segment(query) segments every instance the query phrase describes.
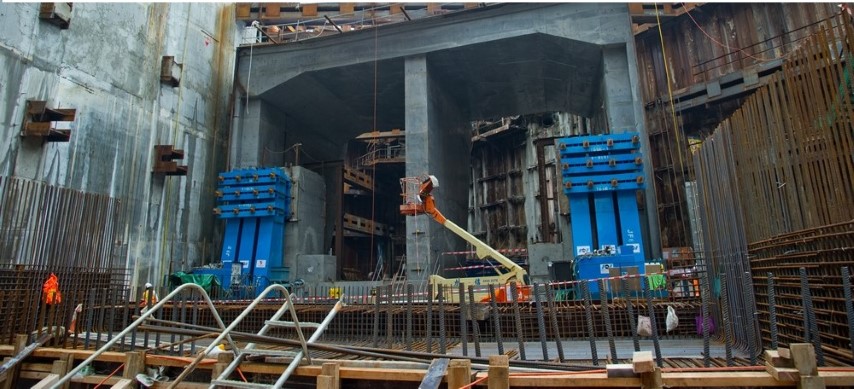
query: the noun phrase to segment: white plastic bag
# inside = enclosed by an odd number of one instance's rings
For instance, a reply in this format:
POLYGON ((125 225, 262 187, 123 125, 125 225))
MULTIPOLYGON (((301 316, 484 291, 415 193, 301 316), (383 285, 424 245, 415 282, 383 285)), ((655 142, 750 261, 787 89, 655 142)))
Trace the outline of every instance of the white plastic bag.
POLYGON ((638 316, 638 321, 637 334, 640 336, 651 336, 652 334, 651 322, 649 317, 641 315, 638 316))
POLYGON ((666 332, 668 333, 674 330, 678 327, 679 321, 678 317, 675 310, 671 305, 667 307, 668 312, 666 318, 666 332))

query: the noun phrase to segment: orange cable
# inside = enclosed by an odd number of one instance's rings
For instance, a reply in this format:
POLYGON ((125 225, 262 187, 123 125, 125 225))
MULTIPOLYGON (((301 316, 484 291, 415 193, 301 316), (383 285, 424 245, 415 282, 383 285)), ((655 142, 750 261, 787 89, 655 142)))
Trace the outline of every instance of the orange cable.
POLYGON ((96 385, 95 388, 96 389, 106 382, 108 380, 114 375, 121 369, 124 367, 124 363, 123 363, 117 367, 114 371, 107 376, 96 385))
POLYGON ((472 387, 488 379, 488 374, 484 376, 480 378, 479 378, 471 383, 460 387, 460 388, 457 389, 467 389, 472 387))
POLYGON ((242 371, 238 366, 236 369, 241 378, 244 382, 248 382, 248 381, 244 375, 242 371))

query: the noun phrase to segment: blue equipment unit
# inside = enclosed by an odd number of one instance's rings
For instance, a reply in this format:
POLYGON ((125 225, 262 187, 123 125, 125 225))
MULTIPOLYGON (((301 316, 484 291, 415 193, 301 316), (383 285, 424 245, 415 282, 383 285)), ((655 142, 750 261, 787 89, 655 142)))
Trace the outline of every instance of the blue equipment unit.
POLYGON ((219 174, 219 184, 216 191, 217 205, 214 211, 218 218, 226 220, 226 224, 221 259, 224 266, 220 269, 199 268, 193 272, 215 274, 221 279, 223 287, 232 291, 231 296, 239 298, 247 298, 252 297, 272 283, 284 283, 288 281, 289 269, 284 266, 284 243, 285 223, 291 212, 291 180, 282 168, 251 168, 233 170, 219 174))
MULTIPOLYGON (((643 245, 636 195, 637 190, 643 189, 645 185, 639 135, 635 133, 580 136, 557 139, 557 145, 559 149, 564 192, 569 199, 572 222, 572 235, 575 253, 574 275, 577 280, 608 277, 608 266, 623 267, 636 266, 641 275, 644 270, 643 245)), ((599 297, 599 283, 590 283, 590 291, 594 299, 599 297)))

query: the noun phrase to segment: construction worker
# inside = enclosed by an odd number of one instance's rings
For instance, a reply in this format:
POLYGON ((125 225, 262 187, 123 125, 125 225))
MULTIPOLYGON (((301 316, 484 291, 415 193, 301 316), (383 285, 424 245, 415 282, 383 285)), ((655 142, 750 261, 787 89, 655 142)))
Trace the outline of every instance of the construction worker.
POLYGON ((158 298, 156 292, 153 288, 153 286, 150 282, 145 284, 145 289, 139 302, 141 309, 140 313, 143 314, 147 311, 149 307, 154 305, 158 302, 158 298))

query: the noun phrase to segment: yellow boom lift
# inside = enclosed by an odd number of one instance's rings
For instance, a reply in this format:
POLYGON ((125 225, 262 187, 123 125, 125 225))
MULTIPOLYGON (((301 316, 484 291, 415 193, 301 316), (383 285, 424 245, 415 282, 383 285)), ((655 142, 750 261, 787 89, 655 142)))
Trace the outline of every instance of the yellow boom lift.
POLYGON ((412 193, 414 188, 407 188, 407 181, 411 183, 413 178, 403 179, 404 187, 404 204, 400 206, 401 214, 411 216, 426 214, 473 246, 479 259, 492 258, 502 265, 493 267, 497 275, 456 278, 448 279, 434 274, 429 277, 433 296, 437 296, 439 285, 444 285, 446 290, 445 301, 458 302, 457 286, 462 283, 468 291, 468 286, 475 286, 475 299, 482 302, 489 302, 488 284, 496 285, 496 298, 498 302, 511 302, 510 284, 515 282, 518 290, 517 295, 518 301, 529 301, 531 292, 528 275, 525 269, 500 253, 448 219, 436 208, 432 190, 439 186, 437 178, 431 174, 421 181, 416 193, 412 193))

